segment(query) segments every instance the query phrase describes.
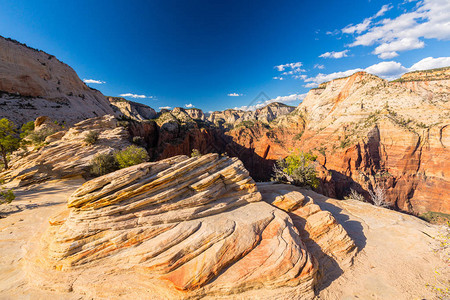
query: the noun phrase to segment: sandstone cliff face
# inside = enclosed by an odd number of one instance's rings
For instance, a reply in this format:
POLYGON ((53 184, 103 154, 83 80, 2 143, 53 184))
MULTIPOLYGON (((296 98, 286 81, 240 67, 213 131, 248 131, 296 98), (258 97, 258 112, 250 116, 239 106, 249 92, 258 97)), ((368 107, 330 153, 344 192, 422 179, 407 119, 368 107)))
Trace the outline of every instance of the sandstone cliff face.
POLYGON ((177 156, 154 163, 146 163, 123 169, 87 182, 71 195, 68 201, 68 210, 50 219, 50 227, 44 238, 42 247, 30 261, 34 270, 40 276, 30 275, 43 288, 61 289, 73 288, 73 276, 81 279, 82 289, 91 293, 97 288, 93 282, 105 281, 109 284, 126 285, 129 290, 144 285, 152 298, 191 298, 233 295, 240 298, 285 299, 309 299, 314 297, 313 287, 316 281, 317 262, 307 250, 297 229, 288 214, 264 202, 255 184, 239 159, 213 154, 198 157, 177 156), (127 274, 135 274, 132 281, 123 281, 127 274), (87 276, 95 280, 82 280, 87 276))
POLYGON ((157 114, 154 109, 146 105, 139 103, 127 100, 123 98, 119 97, 107 97, 108 100, 112 106, 115 111, 117 115, 121 115, 126 117, 132 119, 139 121, 147 120, 155 118, 157 114))
MULTIPOLYGON (((450 187, 450 166, 449 135, 450 115, 448 70, 448 68, 436 75, 427 74, 426 78, 435 80, 426 81, 415 73, 414 81, 406 81, 411 75, 405 73, 403 82, 388 82, 375 76, 362 72, 323 84, 319 88, 311 90, 306 98, 292 114, 277 119, 271 123, 269 128, 257 130, 250 128, 234 129, 229 133, 237 143, 252 147, 259 157, 274 159, 283 158, 295 149, 312 152, 318 156, 322 185, 319 190, 326 195, 343 198, 353 188, 369 198, 368 191, 378 187, 386 190, 388 202, 393 206, 406 211, 417 213, 429 211, 450 212, 450 203, 446 194, 450 187)), ((266 168, 266 173, 270 174, 270 162, 266 168)))
POLYGON ((29 48, 17 42, 0 37, 0 117, 6 117, 19 124, 25 123, 43 115, 48 116, 55 120, 64 121, 71 124, 84 119, 114 113, 107 100, 99 91, 90 88, 82 82, 72 68, 47 53, 29 48))
POLYGON ((217 125, 225 124, 229 125, 234 126, 245 121, 259 121, 264 123, 268 123, 276 118, 281 116, 286 115, 293 111, 296 108, 280 103, 272 103, 262 108, 258 109, 254 111, 245 111, 232 109, 228 109, 224 111, 218 111, 211 113, 207 120, 217 125))
MULTIPOLYGON (((81 176, 89 174, 89 168, 91 160, 96 154, 103 153, 111 153, 115 151, 123 149, 130 145, 128 132, 124 127, 118 126, 117 120, 111 115, 89 119, 78 123, 73 127, 67 131, 60 131, 46 138, 48 144, 39 149, 27 153, 17 152, 10 163, 10 168, 6 171, 0 174, 0 178, 9 182, 13 185, 22 186, 53 179, 81 176), (84 140, 89 131, 95 131, 99 133, 99 139, 94 145, 87 145, 84 140)), ((51 126, 52 122, 46 122, 47 118, 41 118, 45 119, 37 128, 45 126, 51 126)))

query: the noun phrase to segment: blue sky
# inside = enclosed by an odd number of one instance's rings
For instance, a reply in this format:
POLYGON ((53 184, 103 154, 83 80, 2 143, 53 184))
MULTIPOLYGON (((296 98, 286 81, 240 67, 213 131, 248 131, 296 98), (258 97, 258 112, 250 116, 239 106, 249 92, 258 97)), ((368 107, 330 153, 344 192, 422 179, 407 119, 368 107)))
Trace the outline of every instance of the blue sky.
POLYGON ((348 75, 359 70, 365 70, 389 79, 397 77, 410 70, 450 66, 450 0, 398 1, 365 0, 355 1, 244 1, 202 1, 198 0, 184 1, 161 0, 147 1, 19 1, 0 1, 0 35, 12 38, 52 54, 75 69, 81 79, 87 79, 89 85, 111 96, 124 95, 128 99, 144 103, 156 109, 160 107, 195 106, 207 111, 246 106, 262 91, 268 96, 270 101, 281 100, 296 106, 307 91, 321 82, 348 75))

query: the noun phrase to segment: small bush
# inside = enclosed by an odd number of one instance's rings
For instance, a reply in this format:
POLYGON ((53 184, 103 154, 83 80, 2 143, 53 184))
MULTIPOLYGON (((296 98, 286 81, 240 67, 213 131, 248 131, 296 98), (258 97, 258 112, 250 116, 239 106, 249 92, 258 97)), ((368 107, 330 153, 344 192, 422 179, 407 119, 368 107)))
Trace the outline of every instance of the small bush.
POLYGON ((143 148, 135 145, 131 145, 125 149, 116 153, 115 155, 119 168, 124 168, 138 164, 142 163, 148 160, 149 158, 147 151, 143 148))
POLYGON ((350 199, 357 200, 362 202, 366 202, 366 200, 363 195, 359 193, 353 189, 350 189, 350 193, 346 196, 343 198, 346 200, 352 200, 350 199))
POLYGON ((118 169, 118 167, 117 162, 113 154, 98 154, 92 159, 91 164, 91 174, 99 176, 104 175, 114 171, 118 169))
POLYGON ((2 188, 2 191, 0 191, 0 204, 3 204, 10 203, 15 199, 15 195, 12 189, 6 189, 6 190, 2 188))
POLYGON ((191 157, 198 157, 202 155, 198 149, 193 149, 191 155, 191 157))
POLYGON ((369 189, 369 193, 372 201, 374 205, 382 207, 388 207, 390 206, 388 202, 387 202, 385 189, 384 189, 380 187, 376 187, 373 191, 369 189))
POLYGON ((95 131, 89 131, 86 135, 84 139, 84 142, 89 145, 91 145, 95 144, 98 140, 99 136, 99 132, 95 131))
POLYGON ((38 145, 43 143, 47 137, 55 133, 56 131, 56 129, 50 128, 46 128, 48 129, 43 129, 38 131, 34 131, 32 132, 27 136, 30 141, 35 145, 38 145))
POLYGON ((21 129, 20 138, 22 138, 22 139, 28 135, 32 132, 34 131, 34 121, 30 121, 22 125, 21 129))
POLYGON ((315 168, 315 161, 317 157, 309 153, 301 153, 291 155, 282 160, 278 160, 274 166, 274 174, 271 181, 290 183, 299 186, 309 186, 314 188, 318 188, 319 182, 315 168))

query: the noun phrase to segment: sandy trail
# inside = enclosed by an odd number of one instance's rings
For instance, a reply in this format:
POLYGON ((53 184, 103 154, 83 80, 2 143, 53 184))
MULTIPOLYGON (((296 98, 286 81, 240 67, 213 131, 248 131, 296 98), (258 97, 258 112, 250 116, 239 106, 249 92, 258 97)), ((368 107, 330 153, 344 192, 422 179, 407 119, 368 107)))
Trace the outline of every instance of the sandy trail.
POLYGON ((80 178, 76 179, 53 181, 25 188, 20 188, 15 191, 16 199, 9 205, 3 205, 0 208, 0 215, 7 217, 0 219, 0 299, 36 299, 63 298, 65 299, 76 298, 69 295, 56 294, 51 291, 43 291, 37 290, 30 286, 23 270, 23 259, 29 250, 30 251, 36 246, 36 242, 45 230, 48 225, 48 218, 66 208, 67 197, 80 186, 85 181, 80 178))
MULTIPOLYGON (((322 209, 330 211, 344 227, 355 241, 360 250, 355 259, 353 266, 343 270, 335 270, 318 288, 317 299, 436 299, 436 295, 426 284, 436 285, 450 278, 449 269, 434 250, 439 242, 431 237, 439 235, 439 227, 429 224, 414 217, 352 200, 337 200, 328 198, 310 191, 300 191, 311 196, 322 209), (436 270, 442 275, 436 275, 436 270)), ((14 205, 8 205, 0 207, 0 214, 7 214, 5 218, 0 219, 0 299, 85 299, 83 291, 61 292, 49 290, 39 290, 29 283, 23 268, 24 257, 36 247, 40 236, 48 225, 48 218, 64 209, 68 196, 84 182, 81 178, 61 181, 55 181, 42 184, 26 189, 16 190, 17 199, 13 201, 14 205)))

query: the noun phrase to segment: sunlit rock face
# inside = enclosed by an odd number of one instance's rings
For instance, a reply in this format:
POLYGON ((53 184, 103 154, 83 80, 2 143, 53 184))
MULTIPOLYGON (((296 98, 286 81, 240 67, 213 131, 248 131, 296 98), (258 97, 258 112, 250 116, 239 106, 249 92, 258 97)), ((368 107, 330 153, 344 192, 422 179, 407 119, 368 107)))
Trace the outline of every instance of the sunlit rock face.
POLYGON ((387 202, 395 208, 414 213, 432 211, 450 213, 450 203, 444 193, 450 189, 450 152, 448 148, 450 144, 450 117, 449 112, 450 68, 406 73, 397 81, 389 82, 378 77, 364 72, 358 72, 348 77, 333 80, 311 90, 295 111, 272 121, 269 128, 260 125, 236 128, 228 133, 236 143, 253 150, 257 156, 266 159, 266 164, 246 165, 252 174, 270 174, 273 160, 283 158, 295 151, 312 152, 317 158, 319 176, 322 182, 317 192, 333 197, 342 198, 353 189, 364 195, 369 200, 369 192, 378 187, 384 189, 387 202))
MULTIPOLYGON (((110 115, 106 115, 101 117, 93 118, 82 121, 76 124, 67 131, 63 130, 55 133, 47 137, 43 146, 35 149, 32 146, 28 151, 18 150, 12 157, 10 164, 10 168, 0 174, 0 179, 15 185, 23 186, 54 179, 82 176, 89 174, 91 162, 95 155, 100 154, 112 153, 116 151, 121 150, 131 145, 129 132, 123 127, 119 126, 116 118, 110 115), (98 139, 94 144, 86 144, 85 139, 89 132, 96 132, 99 134, 98 139)), ((46 117, 41 117, 36 120, 36 130, 42 130, 56 125, 46 117)), ((58 127, 60 131, 62 127, 58 127)))
POLYGON ((80 79, 72 68, 51 55, 28 47, 15 41, 0 37, 0 116, 8 118, 18 124, 22 124, 44 115, 60 122, 64 121, 69 124, 73 124, 84 119, 110 114, 115 114, 109 102, 102 93, 89 87, 80 79))
MULTIPOLYGON (((130 286, 152 284, 151 293, 157 298, 173 297, 177 298, 226 295, 267 298, 312 298, 318 263, 307 250, 292 220, 287 213, 263 201, 252 178, 239 159, 213 154, 196 157, 177 156, 157 162, 145 163, 117 171, 87 182, 71 195, 68 201, 68 209, 50 220, 51 225, 44 237, 42 247, 34 262, 35 268, 50 278, 57 278, 59 283, 79 272, 96 278, 91 281, 85 280, 83 289, 94 291, 99 281, 122 280, 133 270, 135 278, 130 286)), ((42 287, 49 286, 48 280, 44 281, 42 287)))

